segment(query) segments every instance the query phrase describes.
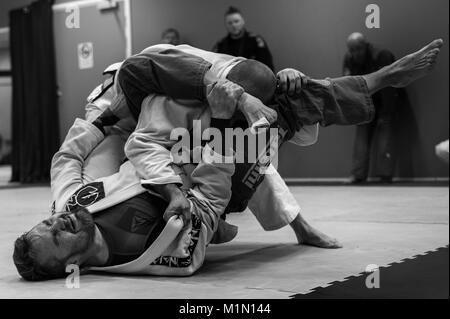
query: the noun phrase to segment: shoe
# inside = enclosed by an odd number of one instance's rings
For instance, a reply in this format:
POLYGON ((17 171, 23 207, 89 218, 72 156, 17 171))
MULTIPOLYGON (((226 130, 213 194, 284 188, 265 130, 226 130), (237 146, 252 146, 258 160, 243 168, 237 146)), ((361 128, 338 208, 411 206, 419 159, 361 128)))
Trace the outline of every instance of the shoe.
POLYGON ((379 183, 384 184, 392 184, 393 182, 393 178, 390 176, 381 176, 379 180, 379 183))
POLYGON ((355 185, 362 184, 366 182, 366 179, 362 178, 354 177, 356 176, 352 176, 344 183, 347 185, 355 185))

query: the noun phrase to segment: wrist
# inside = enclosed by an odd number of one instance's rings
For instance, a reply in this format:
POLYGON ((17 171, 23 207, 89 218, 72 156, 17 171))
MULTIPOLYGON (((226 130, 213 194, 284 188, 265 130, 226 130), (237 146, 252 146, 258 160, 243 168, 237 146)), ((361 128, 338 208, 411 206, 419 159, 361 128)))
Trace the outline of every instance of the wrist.
POLYGON ((183 196, 183 194, 181 190, 177 184, 166 184, 162 185, 158 185, 154 187, 157 191, 159 193, 169 202, 181 196, 183 196))
POLYGON ((92 123, 98 130, 102 132, 103 135, 107 135, 106 134, 105 130, 100 120, 98 119, 97 119, 92 122, 92 123))
POLYGON ((248 93, 244 92, 239 99, 237 103, 237 106, 238 110, 242 111, 243 107, 247 104, 249 103, 249 101, 250 95, 248 93))

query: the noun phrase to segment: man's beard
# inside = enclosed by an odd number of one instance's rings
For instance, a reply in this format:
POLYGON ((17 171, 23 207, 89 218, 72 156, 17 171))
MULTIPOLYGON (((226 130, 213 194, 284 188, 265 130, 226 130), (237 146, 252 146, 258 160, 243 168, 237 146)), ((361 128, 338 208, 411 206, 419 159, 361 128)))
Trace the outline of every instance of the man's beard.
POLYGON ((78 252, 76 253, 82 253, 86 251, 94 241, 95 235, 95 225, 94 220, 92 216, 86 209, 82 208, 74 212, 74 217, 75 215, 77 222, 81 225, 78 227, 80 227, 77 231, 77 233, 84 233, 87 235, 87 239, 85 243, 82 247, 80 247, 78 252))

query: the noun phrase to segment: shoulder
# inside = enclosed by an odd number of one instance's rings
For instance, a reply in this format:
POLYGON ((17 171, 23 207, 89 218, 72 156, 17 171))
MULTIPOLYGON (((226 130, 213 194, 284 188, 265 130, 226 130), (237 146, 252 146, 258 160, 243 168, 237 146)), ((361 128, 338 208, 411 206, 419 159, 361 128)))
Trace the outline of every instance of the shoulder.
POLYGON ((228 40, 228 36, 226 36, 222 38, 215 43, 212 50, 214 52, 220 52, 224 49, 222 48, 227 45, 228 40))
POLYGON ((221 45, 225 43, 229 40, 229 36, 225 36, 218 41, 216 43, 217 47, 219 45, 221 45))
POLYGON ((124 62, 118 62, 113 64, 112 64, 107 67, 103 72, 103 75, 110 74, 115 74, 122 64, 124 62))
POLYGON ((259 48, 263 48, 267 47, 267 44, 265 40, 261 35, 255 34, 251 32, 249 32, 248 35, 248 37, 254 41, 259 48))
POLYGON ((351 59, 351 54, 347 51, 344 56, 344 62, 349 63, 350 63, 351 59))

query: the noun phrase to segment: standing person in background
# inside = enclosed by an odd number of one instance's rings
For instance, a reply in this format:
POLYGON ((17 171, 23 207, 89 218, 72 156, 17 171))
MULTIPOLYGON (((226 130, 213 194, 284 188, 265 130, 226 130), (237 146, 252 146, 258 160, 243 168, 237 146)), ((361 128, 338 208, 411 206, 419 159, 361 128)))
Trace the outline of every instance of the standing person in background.
POLYGON ((168 28, 162 33, 161 38, 161 43, 166 44, 178 45, 181 44, 179 31, 173 28, 168 28))
POLYGON ((448 164, 449 162, 449 140, 445 140, 447 141, 444 141, 435 146, 435 152, 438 157, 443 161, 448 164))
MULTIPOLYGON (((395 157, 394 150, 395 146, 394 135, 394 122, 400 105, 406 97, 406 91, 390 87, 378 92, 372 96, 376 111, 375 119, 371 122, 357 126, 353 152, 352 174, 349 183, 354 184, 364 183, 367 180, 371 163, 373 163, 373 175, 379 178, 382 183, 391 183, 395 165, 395 157)), ((365 39, 364 35, 360 33, 352 33, 347 40, 348 51, 345 56, 344 60, 343 71, 344 75, 362 75, 374 72, 396 61, 395 57, 390 51, 377 49, 365 39)))
POLYGON ((253 59, 261 62, 268 66, 273 72, 274 68, 273 61, 271 53, 265 40, 260 36, 247 31, 245 27, 245 21, 239 9, 231 6, 225 14, 225 25, 229 34, 214 45, 213 52, 226 54, 234 56, 241 56, 249 59, 253 59))

